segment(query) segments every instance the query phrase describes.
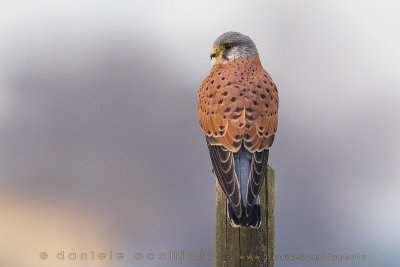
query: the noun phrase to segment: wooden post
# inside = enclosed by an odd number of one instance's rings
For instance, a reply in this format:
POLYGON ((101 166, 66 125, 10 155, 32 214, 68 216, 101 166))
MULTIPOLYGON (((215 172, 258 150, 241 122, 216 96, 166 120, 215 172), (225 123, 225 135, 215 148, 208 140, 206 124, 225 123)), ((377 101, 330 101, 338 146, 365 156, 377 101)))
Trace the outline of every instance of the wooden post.
POLYGON ((259 229, 239 227, 232 227, 229 221, 227 210, 227 200, 217 181, 216 183, 216 267, 274 267, 274 262, 272 259, 274 252, 275 228, 275 206, 274 183, 274 170, 268 165, 267 175, 260 193, 260 198, 262 219, 262 223, 259 229), (269 254, 270 259, 266 259, 269 254))

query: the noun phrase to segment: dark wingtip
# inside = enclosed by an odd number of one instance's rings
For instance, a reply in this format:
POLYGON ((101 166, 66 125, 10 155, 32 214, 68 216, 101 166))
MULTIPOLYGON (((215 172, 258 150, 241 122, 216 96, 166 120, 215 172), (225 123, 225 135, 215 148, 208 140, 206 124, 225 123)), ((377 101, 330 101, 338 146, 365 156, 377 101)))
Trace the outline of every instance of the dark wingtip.
POLYGON ((261 208, 259 204, 256 204, 253 208, 253 210, 251 214, 248 218, 249 222, 249 226, 253 228, 259 228, 261 224, 261 208))
POLYGON ((261 208, 259 204, 257 204, 253 206, 251 214, 248 216, 246 216, 244 205, 242 205, 242 215, 239 219, 234 212, 229 203, 228 206, 228 214, 231 221, 231 224, 235 227, 246 227, 259 228, 261 224, 261 208))

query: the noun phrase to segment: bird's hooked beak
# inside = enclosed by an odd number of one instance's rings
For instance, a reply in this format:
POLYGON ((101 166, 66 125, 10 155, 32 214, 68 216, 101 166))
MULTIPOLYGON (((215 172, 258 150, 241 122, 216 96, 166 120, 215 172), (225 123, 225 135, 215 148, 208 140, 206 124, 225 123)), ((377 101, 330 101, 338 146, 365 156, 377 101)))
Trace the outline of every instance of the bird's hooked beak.
POLYGON ((217 57, 220 53, 219 49, 215 47, 214 46, 213 51, 210 55, 210 57, 211 59, 217 57))

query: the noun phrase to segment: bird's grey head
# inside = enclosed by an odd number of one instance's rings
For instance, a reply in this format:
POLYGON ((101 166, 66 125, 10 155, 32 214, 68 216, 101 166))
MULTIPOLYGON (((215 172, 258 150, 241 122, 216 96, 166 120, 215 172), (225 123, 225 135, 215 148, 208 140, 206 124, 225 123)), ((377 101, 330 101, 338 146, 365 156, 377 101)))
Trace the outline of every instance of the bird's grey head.
POLYGON ((230 31, 232 32, 227 32, 219 36, 215 41, 213 45, 213 51, 210 56, 211 58, 215 58, 215 64, 222 64, 239 58, 258 57, 258 52, 256 47, 253 41, 249 37, 238 32, 234 32, 230 31))

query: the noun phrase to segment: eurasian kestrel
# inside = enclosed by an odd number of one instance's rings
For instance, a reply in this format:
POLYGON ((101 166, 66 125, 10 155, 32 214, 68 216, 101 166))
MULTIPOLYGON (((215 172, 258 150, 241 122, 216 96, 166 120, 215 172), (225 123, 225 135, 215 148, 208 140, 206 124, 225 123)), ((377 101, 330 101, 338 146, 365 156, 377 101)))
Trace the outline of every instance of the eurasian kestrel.
POLYGON ((261 215, 259 195, 266 174, 269 151, 274 139, 278 123, 278 106, 279 102, 277 89, 269 74, 262 67, 256 46, 252 40, 247 36, 237 32, 226 32, 217 38, 213 45, 213 52, 210 57, 214 59, 214 65, 209 74, 203 81, 198 91, 199 97, 198 113, 201 127, 205 134, 214 171, 221 187, 229 202, 228 210, 231 223, 235 226, 244 226, 259 227, 261 223, 261 215))

